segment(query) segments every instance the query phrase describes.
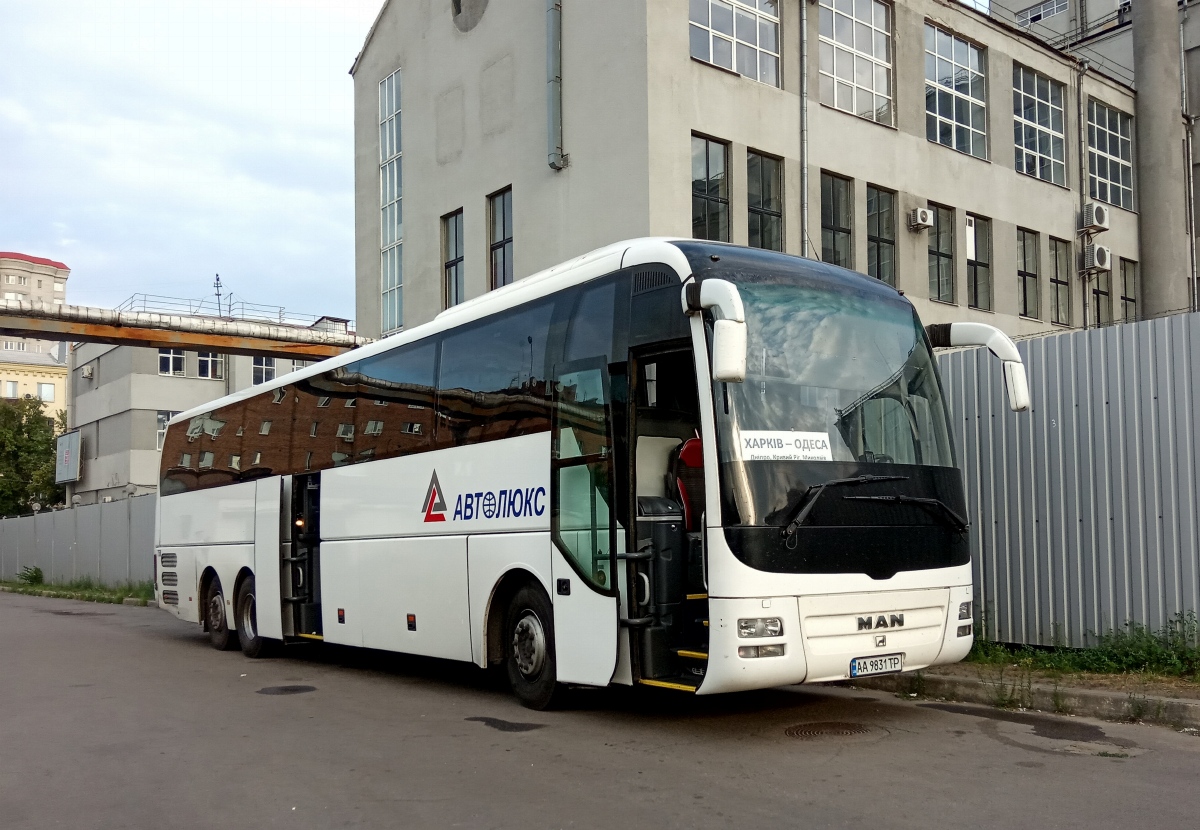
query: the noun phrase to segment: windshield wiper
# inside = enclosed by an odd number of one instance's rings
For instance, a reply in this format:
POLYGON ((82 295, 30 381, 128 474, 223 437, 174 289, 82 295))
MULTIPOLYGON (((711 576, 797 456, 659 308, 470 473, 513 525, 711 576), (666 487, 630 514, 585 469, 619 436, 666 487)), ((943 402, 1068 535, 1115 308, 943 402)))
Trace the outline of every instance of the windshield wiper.
POLYGON ((877 495, 875 496, 850 496, 842 497, 846 500, 859 500, 892 502, 900 504, 913 504, 941 517, 955 530, 961 533, 966 532, 969 527, 968 521, 942 500, 934 498, 925 498, 902 495, 877 495))
POLYGON ((791 537, 800 526, 804 524, 816 503, 826 488, 831 486, 852 485, 889 481, 907 480, 909 476, 893 475, 872 475, 868 474, 850 478, 836 479, 809 486, 805 491, 795 510, 798 511, 782 531, 783 537, 791 537))

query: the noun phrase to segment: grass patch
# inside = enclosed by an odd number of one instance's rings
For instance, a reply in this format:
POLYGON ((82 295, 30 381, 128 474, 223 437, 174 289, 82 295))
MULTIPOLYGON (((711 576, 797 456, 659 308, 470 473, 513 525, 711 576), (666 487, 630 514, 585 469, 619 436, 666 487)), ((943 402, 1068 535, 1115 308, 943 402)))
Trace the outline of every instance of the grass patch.
POLYGON ((149 602, 154 599, 154 588, 152 582, 136 582, 110 586, 102 585, 89 576, 62 583, 52 583, 21 581, 0 581, 0 585, 6 588, 11 593, 81 600, 106 603, 121 604, 127 597, 149 602))
POLYGON ((1151 674, 1200 680, 1200 629, 1195 612, 1179 615, 1163 629, 1154 631, 1135 623, 1130 623, 1121 628, 1098 636, 1098 644, 1087 648, 1011 646, 980 640, 975 641, 966 661, 982 664, 1016 666, 1026 670, 1067 673, 1151 674))

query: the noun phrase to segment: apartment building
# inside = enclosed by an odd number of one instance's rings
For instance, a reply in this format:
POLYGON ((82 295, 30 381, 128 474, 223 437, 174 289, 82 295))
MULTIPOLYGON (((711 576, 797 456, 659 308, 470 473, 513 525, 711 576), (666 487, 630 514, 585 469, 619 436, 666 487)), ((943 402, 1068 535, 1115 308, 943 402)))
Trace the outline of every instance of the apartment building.
POLYGON ((779 249, 845 265, 891 283, 912 300, 927 323, 982 319, 1016 335, 1142 316, 1144 280, 1187 279, 1183 274, 1142 274, 1134 89, 1057 49, 986 4, 937 0, 628 0, 507 4, 473 0, 391 0, 385 4, 352 68, 355 86, 356 258, 357 313, 361 332, 373 337, 426 321, 448 306, 617 239, 650 235, 708 238, 779 249), (802 81, 802 52, 806 52, 807 96, 802 81))
MULTIPOLYGON (((0 396, 6 399, 34 397, 46 403, 47 418, 65 406, 67 369, 62 344, 52 341, 6 335, 0 335, 0 396)), ((66 297, 66 286, 70 271, 67 265, 58 261, 16 252, 0 252, 0 289, 4 300, 53 304, 64 304, 66 297)))

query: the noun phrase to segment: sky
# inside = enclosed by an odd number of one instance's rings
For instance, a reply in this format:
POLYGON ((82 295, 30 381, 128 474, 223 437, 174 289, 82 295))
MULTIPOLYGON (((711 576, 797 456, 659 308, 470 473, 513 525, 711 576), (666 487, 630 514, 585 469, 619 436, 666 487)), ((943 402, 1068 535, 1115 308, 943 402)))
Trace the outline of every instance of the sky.
POLYGON ((237 300, 285 307, 295 314, 353 316, 353 89, 349 69, 383 0, 0 0, 0 249, 60 260, 70 267, 67 303, 112 307, 136 293, 192 298, 211 296, 215 273, 237 300))

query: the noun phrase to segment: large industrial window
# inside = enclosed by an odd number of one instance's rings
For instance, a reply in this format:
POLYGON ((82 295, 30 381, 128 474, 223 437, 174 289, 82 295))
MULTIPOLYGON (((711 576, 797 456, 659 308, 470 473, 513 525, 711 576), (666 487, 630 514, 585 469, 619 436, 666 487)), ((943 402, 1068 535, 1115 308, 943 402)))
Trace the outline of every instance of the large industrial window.
POLYGON ((1099 271, 1095 274, 1091 289, 1092 297, 1092 309, 1091 314, 1093 326, 1101 326, 1113 322, 1111 287, 1111 271, 1099 271))
POLYGON ((894 124, 892 85, 892 6, 879 0, 820 0, 819 47, 820 99, 822 103, 873 121, 890 125, 894 124))
POLYGON ((930 202, 929 207, 933 214, 934 226, 928 230, 928 262, 930 299, 951 303, 955 302, 954 281, 954 210, 930 202))
POLYGON ((896 193, 868 184, 867 189, 867 214, 868 274, 892 286, 896 286, 895 259, 896 237, 895 214, 896 193))
POLYGON ((1069 6, 1068 0, 1044 0, 1017 12, 1015 16, 1018 25, 1027 27, 1035 23, 1057 14, 1067 11, 1069 6))
POLYGON ((694 238, 716 241, 730 241, 728 180, 726 174, 728 163, 728 144, 700 136, 692 135, 692 232, 694 238))
POLYGON ((822 261, 848 268, 853 268, 852 241, 853 210, 852 205, 852 181, 823 171, 821 177, 822 256, 822 261))
POLYGON ((498 288, 510 284, 514 281, 513 242, 512 189, 509 187, 489 197, 489 226, 490 274, 491 288, 498 288))
POLYGON ((184 353, 182 349, 159 348, 159 375, 182 376, 185 374, 184 363, 184 353))
POLYGON ((690 0, 690 53, 692 57, 776 87, 780 87, 779 0, 690 0))
POLYGON ((926 22, 925 31, 926 120, 927 139, 980 158, 987 158, 986 125, 985 54, 982 48, 926 22))
POLYGON ((1089 184, 1091 197, 1128 209, 1133 210, 1132 169, 1132 117, 1093 100, 1088 101, 1089 184))
POLYGON ((749 246, 782 251, 783 216, 782 189, 782 160, 750 151, 747 156, 747 169, 749 246))
POLYGON ((1064 86, 1045 76, 1014 63, 1013 70, 1013 84, 1015 167, 1016 171, 1061 185, 1065 185, 1065 163, 1064 86))
POLYGON ((380 160, 381 250, 381 283, 382 333, 387 334, 402 328, 403 321, 402 287, 403 283, 402 260, 403 227, 402 212, 402 197, 403 193, 401 163, 402 148, 401 137, 401 74, 398 70, 379 83, 380 160))
POLYGON ((1121 305, 1122 319, 1127 322, 1138 320, 1137 309, 1139 288, 1138 281, 1138 263, 1127 259, 1120 259, 1121 275, 1121 305))
POLYGON ((1050 237, 1049 243, 1050 247, 1051 321, 1056 324, 1067 325, 1071 324, 1070 301, 1070 276, 1071 272, 1070 253, 1070 243, 1050 237))
POLYGON ((447 308, 461 303, 465 298, 464 250, 463 227, 463 210, 459 210, 442 218, 444 275, 445 293, 444 300, 447 308))
POLYGON ((991 220, 984 217, 968 215, 966 219, 967 273, 968 303, 970 307, 985 310, 992 310, 991 247, 991 220))
POLYGON ((1019 315, 1026 317, 1037 319, 1039 315, 1038 262, 1038 234, 1018 227, 1017 232, 1017 262, 1019 315))

